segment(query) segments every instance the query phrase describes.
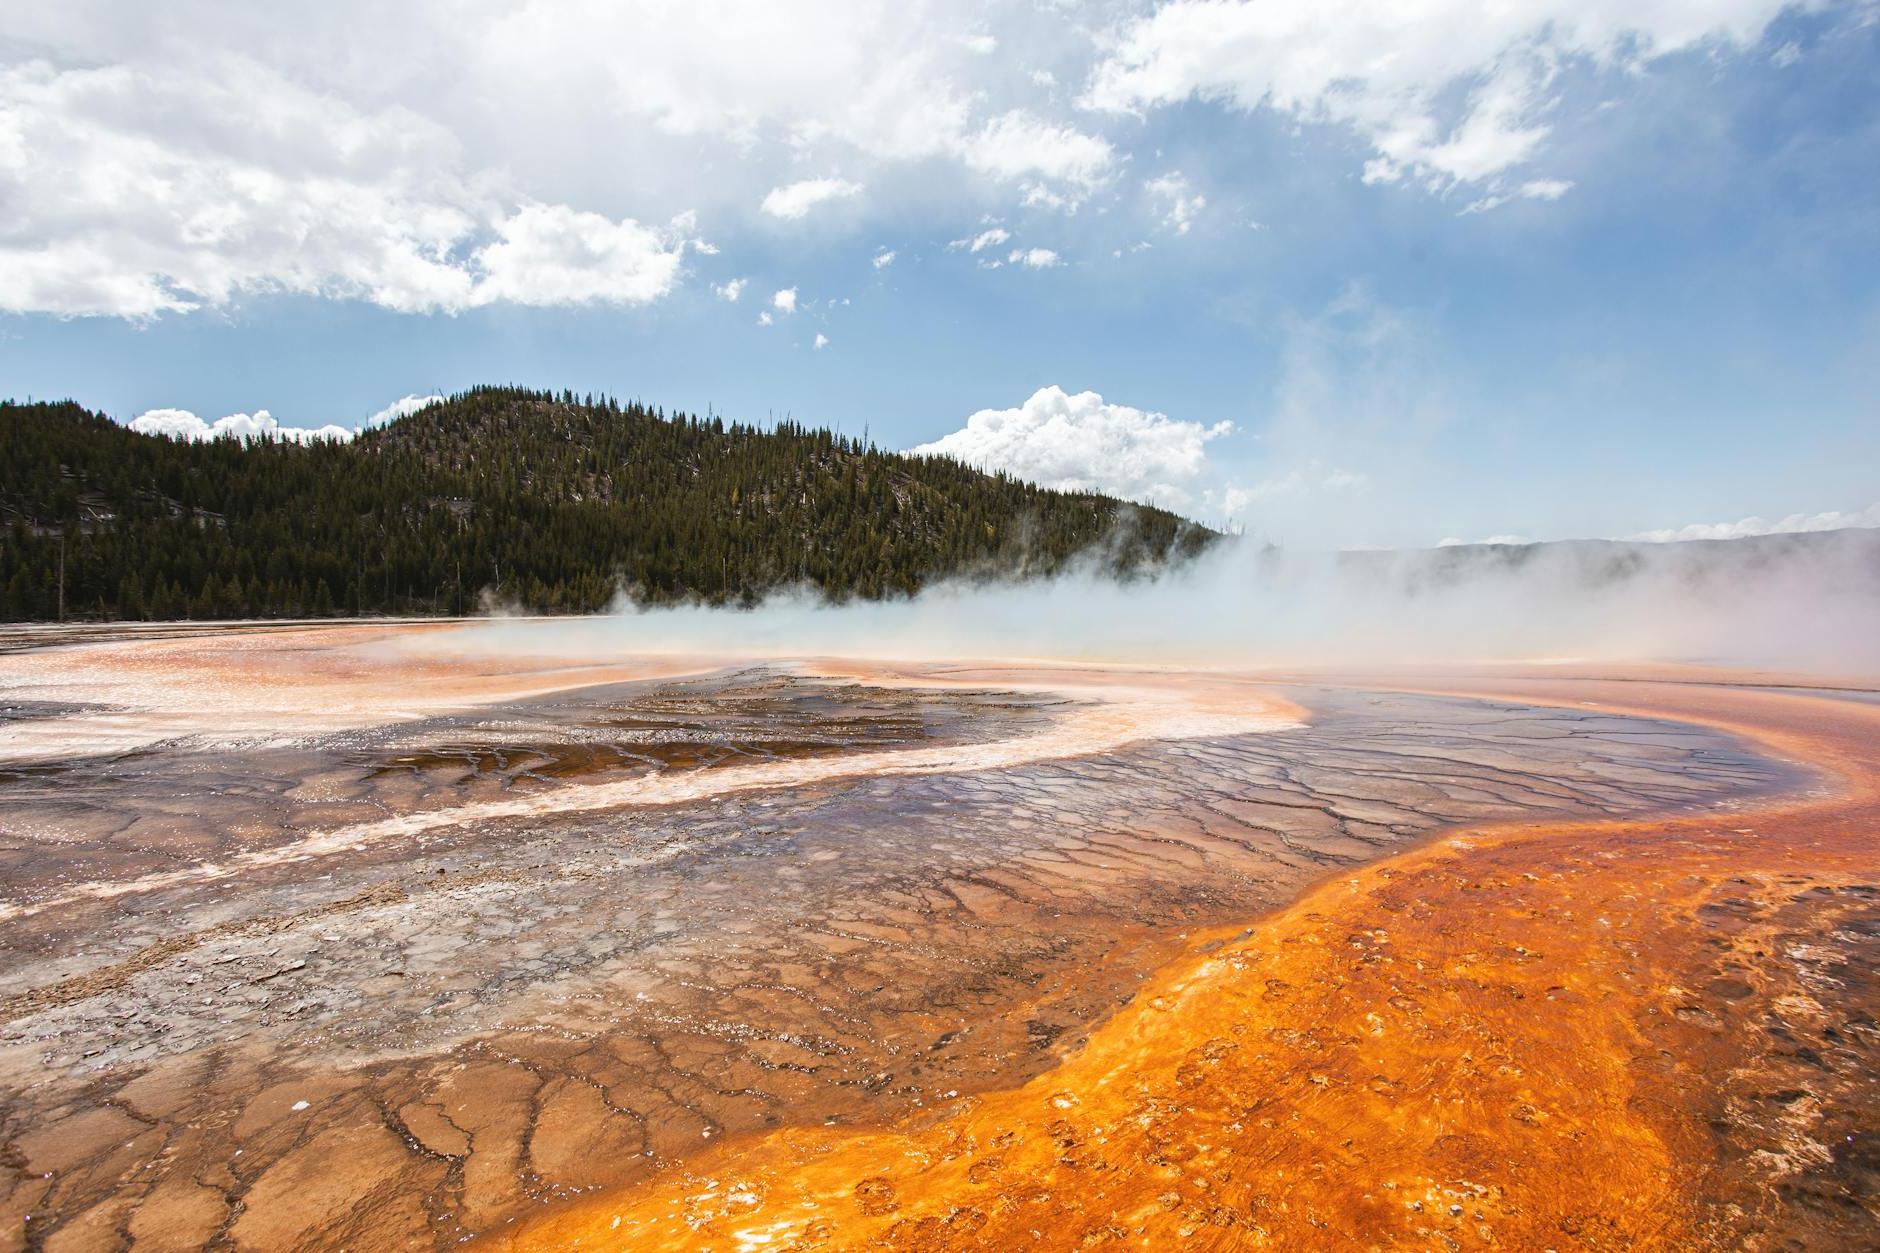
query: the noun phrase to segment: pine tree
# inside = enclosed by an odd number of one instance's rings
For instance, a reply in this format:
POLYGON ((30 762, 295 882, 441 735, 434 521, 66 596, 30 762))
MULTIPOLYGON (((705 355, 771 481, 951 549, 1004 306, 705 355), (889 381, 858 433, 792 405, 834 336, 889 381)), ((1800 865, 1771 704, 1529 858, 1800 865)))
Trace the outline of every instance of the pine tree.
MULTIPOLYGON (((74 615, 174 617, 330 613, 337 595, 348 612, 462 612, 487 588, 537 609, 595 610, 621 585, 652 602, 696 596, 721 604, 750 604, 778 585, 805 581, 833 598, 905 595, 950 572, 1050 574, 1117 531, 1120 503, 1097 495, 1046 491, 1003 474, 986 475, 942 458, 910 458, 786 419, 770 431, 598 397, 589 402, 508 388, 479 388, 345 444, 187 443, 138 434, 71 403, 0 406, 0 613, 20 620, 57 614, 61 548, 68 603, 74 615)), ((1201 552, 1218 537, 1161 510, 1131 509, 1133 533, 1104 559, 1125 578, 1201 552)))

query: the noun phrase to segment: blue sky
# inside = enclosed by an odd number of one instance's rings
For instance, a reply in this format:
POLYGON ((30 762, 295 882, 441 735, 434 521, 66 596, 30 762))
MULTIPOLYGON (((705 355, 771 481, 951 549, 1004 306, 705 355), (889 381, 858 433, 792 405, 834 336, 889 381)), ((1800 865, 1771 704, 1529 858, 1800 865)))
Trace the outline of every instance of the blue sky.
POLYGON ((287 427, 353 426, 397 400, 495 380, 614 393, 756 421, 787 413, 901 447, 930 445, 1046 480, 1135 494, 1295 544, 1394 545, 1511 535, 1538 538, 1880 519, 1880 11, 1870 3, 1536 1, 1512 13, 1455 0, 1143 4, 601 3, 335 4, 293 17, 209 4, 77 3, 2 6, 0 84, 0 392, 76 398, 126 420, 153 410, 269 415, 287 427))

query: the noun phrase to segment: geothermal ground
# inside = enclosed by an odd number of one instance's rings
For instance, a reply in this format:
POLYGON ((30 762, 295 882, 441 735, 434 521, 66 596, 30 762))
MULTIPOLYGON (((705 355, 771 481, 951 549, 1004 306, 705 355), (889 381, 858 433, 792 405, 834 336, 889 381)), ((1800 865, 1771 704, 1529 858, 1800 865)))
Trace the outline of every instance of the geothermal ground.
POLYGON ((1285 675, 1017 662, 928 663, 568 656, 548 623, 502 636, 437 625, 11 633, 0 646, 0 1248, 437 1248, 476 1238, 507 1248, 1139 1247, 1870 1248, 1880 1239, 1880 710, 1868 691, 1717 672, 1524 670, 1285 675))

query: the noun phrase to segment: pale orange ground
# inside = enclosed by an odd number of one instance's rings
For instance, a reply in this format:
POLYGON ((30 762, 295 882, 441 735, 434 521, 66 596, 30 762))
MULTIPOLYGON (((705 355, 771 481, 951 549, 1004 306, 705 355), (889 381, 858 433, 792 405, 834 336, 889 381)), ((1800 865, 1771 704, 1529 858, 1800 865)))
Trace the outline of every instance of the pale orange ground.
POLYGON ((199 632, 172 639, 159 634, 122 640, 0 654, 0 687, 16 698, 94 702, 104 707, 96 712, 9 726, 0 757, 45 758, 133 747, 182 735, 247 740, 369 726, 596 684, 666 678, 711 671, 726 660, 707 656, 593 658, 584 656, 466 653, 455 647, 455 623, 348 623, 199 632))
MULTIPOLYGON (((1880 707, 1769 690, 1482 676, 1427 687, 1710 722, 1748 735, 1781 754, 1825 767, 1834 780, 1813 794, 1726 814, 1641 821, 1483 827, 1449 834, 1404 855, 1329 882, 1249 930, 1202 938, 1195 954, 1165 971, 1061 1067, 1018 1089, 960 1101, 923 1121, 880 1130, 795 1128, 731 1144, 626 1193, 590 1197, 497 1238, 500 1248, 1081 1247, 1115 1241, 1140 1248, 1736 1247, 1776 1203, 1767 1179, 1783 1162, 1723 1162, 1704 1127, 1728 1078, 1746 1066, 1744 1035, 1692 1025, 1695 981, 1710 977, 1720 943, 1699 912, 1726 897, 1793 895, 1799 885, 1874 884, 1880 860, 1880 707)), ((1754 1003, 1779 1003, 1792 991, 1771 961, 1754 1003)))

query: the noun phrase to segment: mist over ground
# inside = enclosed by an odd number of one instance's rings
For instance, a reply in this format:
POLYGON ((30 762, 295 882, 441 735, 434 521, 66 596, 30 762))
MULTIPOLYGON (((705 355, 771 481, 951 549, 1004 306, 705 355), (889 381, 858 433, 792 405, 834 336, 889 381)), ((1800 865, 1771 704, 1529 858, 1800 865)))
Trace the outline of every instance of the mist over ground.
POLYGON ((451 648, 592 654, 681 652, 763 657, 834 655, 886 659, 1015 657, 1217 666, 1330 665, 1522 660, 1653 661, 1750 665, 1849 675, 1880 674, 1880 529, 1677 543, 1572 542, 1343 553, 1293 552, 1233 541, 1153 578, 1120 582, 1097 573, 1097 558, 1069 574, 1033 582, 951 579, 908 599, 834 604, 801 590, 776 593, 750 609, 695 606, 640 608, 624 597, 604 616, 533 621, 505 615, 451 638, 451 648))

